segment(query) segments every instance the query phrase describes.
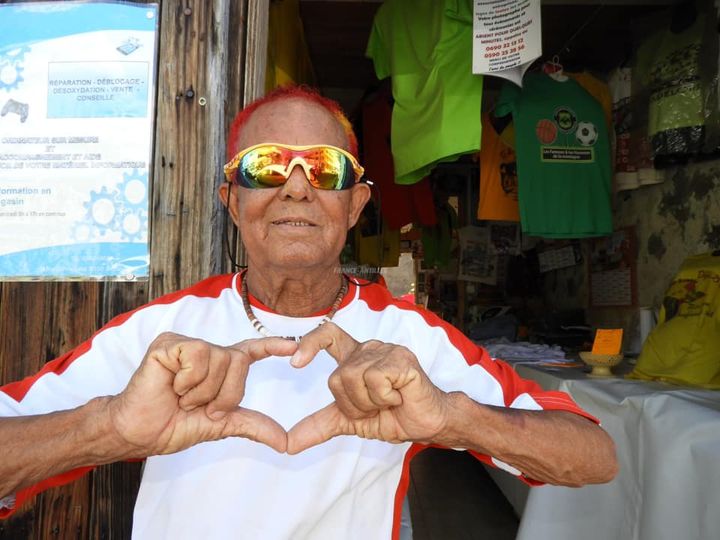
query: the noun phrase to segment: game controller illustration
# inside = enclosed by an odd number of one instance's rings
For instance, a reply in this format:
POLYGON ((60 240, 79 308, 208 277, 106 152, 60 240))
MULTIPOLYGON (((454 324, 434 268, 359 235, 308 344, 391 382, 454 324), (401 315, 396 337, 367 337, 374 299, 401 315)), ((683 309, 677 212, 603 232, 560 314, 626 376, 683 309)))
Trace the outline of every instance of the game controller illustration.
POLYGON ((9 113, 13 113, 19 115, 21 123, 24 123, 28 117, 29 111, 29 104, 19 102, 13 99, 8 99, 0 112, 0 116, 4 117, 9 113))

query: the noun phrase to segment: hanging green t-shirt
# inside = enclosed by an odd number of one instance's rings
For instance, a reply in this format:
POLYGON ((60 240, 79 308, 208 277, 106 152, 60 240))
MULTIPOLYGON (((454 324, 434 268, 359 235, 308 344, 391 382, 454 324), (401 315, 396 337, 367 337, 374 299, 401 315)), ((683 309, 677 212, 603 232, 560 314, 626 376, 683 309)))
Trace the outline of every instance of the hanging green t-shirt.
POLYGON ((705 74, 702 68, 707 66, 706 55, 712 57, 711 39, 717 41, 717 31, 710 17, 698 16, 692 25, 680 32, 674 32, 667 26, 645 40, 637 50, 633 79, 633 93, 642 96, 648 96, 648 133, 651 139, 654 157, 677 154, 696 154, 702 150, 705 131, 706 100, 711 101, 708 97, 708 75, 717 73, 717 48, 710 70, 705 74))
POLYGON ((522 231, 529 235, 553 238, 574 238, 606 235, 612 233, 611 194, 611 166, 609 138, 602 106, 585 90, 572 79, 560 82, 542 73, 532 73, 525 76, 522 89, 511 83, 506 83, 502 88, 495 112, 498 117, 512 114, 515 126, 518 193, 522 231))
POLYGON ((436 164, 442 161, 453 161, 463 154, 476 152, 480 149, 481 119, 482 76, 472 74, 472 3, 460 0, 388 0, 380 6, 374 20, 367 48, 366 55, 373 60, 377 77, 381 80, 391 75, 394 104, 392 119, 391 144, 395 169, 395 182, 399 184, 413 184, 425 177, 436 164))

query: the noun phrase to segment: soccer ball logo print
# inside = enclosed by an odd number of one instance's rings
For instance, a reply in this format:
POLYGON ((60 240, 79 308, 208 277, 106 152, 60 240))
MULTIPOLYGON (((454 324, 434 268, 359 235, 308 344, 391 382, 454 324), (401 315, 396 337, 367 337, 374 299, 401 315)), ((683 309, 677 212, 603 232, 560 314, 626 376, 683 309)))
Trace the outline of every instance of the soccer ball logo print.
POLYGON ((539 141, 543 144, 551 145, 557 138, 557 128, 556 124, 552 121, 547 119, 542 119, 537 122, 536 127, 536 134, 539 141))
POLYGON ((593 123, 589 122, 579 122, 577 128, 575 135, 579 143, 583 146, 591 146, 595 144, 598 138, 598 132, 596 127, 593 123))

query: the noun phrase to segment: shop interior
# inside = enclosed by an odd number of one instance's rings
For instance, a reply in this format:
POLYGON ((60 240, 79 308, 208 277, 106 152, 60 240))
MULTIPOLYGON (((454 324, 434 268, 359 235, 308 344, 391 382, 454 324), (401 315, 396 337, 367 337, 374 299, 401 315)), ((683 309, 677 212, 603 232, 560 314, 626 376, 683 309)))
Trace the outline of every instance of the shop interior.
MULTIPOLYGON (((558 323, 580 326, 593 323, 576 311, 583 309, 588 280, 578 271, 576 276, 539 272, 538 254, 546 252, 545 260, 565 252, 578 261, 569 267, 582 267, 582 252, 590 244, 583 241, 553 241, 541 238, 530 256, 518 261, 502 256, 494 263, 496 275, 485 283, 469 281, 458 287, 457 246, 452 247, 452 261, 444 268, 445 253, 440 265, 425 259, 422 244, 422 219, 441 221, 425 208, 414 209, 415 226, 387 219, 395 197, 410 198, 419 194, 407 188, 408 195, 391 194, 382 209, 382 188, 379 199, 366 213, 367 225, 360 239, 352 238, 354 253, 345 260, 352 266, 366 264, 365 273, 380 266, 391 290, 397 297, 413 293, 413 300, 426 306, 465 331, 484 316, 504 311, 484 308, 521 301, 525 306, 511 305, 515 311, 522 311, 520 319, 532 318, 537 310, 558 312, 558 323), (391 256, 378 265, 379 256, 358 256, 359 242, 367 250, 393 249, 391 256), (376 235, 378 222, 373 213, 380 204, 380 235, 376 235), (399 249, 392 231, 402 227, 399 249), (556 293, 558 285, 570 289, 559 298, 556 293), (521 281, 513 272, 523 274, 521 281), (508 280, 508 270, 515 279, 508 280)), ((373 139, 372 129, 363 128, 363 105, 390 92, 391 78, 377 80, 372 60, 365 55, 374 18, 382 1, 303 1, 299 3, 299 13, 310 67, 307 76, 324 94, 337 100, 349 114, 361 136, 361 151, 363 138, 373 139)), ((555 61, 568 73, 584 72, 606 77, 613 69, 631 63, 638 36, 637 21, 653 21, 652 17, 672 7, 672 0, 600 3, 580 0, 542 1, 542 57, 530 67, 529 72, 541 70, 544 63, 555 61)), ((479 199, 478 180, 481 162, 477 154, 468 153, 453 161, 442 162, 431 174, 429 192, 422 191, 419 207, 435 203, 441 209, 443 198, 447 198, 457 217, 455 229, 489 223, 477 217, 479 199)), ((491 113, 505 80, 497 77, 485 77, 482 86, 482 111, 491 113)), ((554 332, 525 320, 518 320, 520 337, 535 332, 554 332)), ((493 229, 498 235, 513 234, 517 226, 507 221, 507 228, 499 225, 493 229)), ((585 335, 567 338, 581 343, 585 335)), ((596 317, 608 317, 603 312, 596 317)))
MULTIPOLYGON (((717 21, 712 1, 635 0, 542 0, 542 55, 528 69, 530 76, 575 80, 602 106, 607 120, 608 197, 578 204, 567 198, 568 209, 555 205, 549 213, 606 212, 612 222, 593 221, 593 230, 548 230, 548 234, 533 234, 540 226, 530 224, 532 202, 521 198, 531 191, 519 165, 501 171, 504 192, 520 199, 515 221, 492 216, 495 207, 483 210, 483 166, 490 162, 482 147, 440 160, 421 181, 389 187, 385 178, 377 178, 373 202, 352 234, 342 261, 361 278, 383 279, 394 295, 434 312, 499 357, 513 362, 524 376, 539 363, 548 369, 535 379, 567 390, 565 378, 584 378, 593 373, 578 355, 594 348, 597 329, 622 330, 619 347, 620 362, 609 375, 624 382, 629 374, 639 381, 657 381, 692 393, 720 388, 720 361, 704 352, 720 344, 719 325, 691 344, 706 366, 687 368, 692 363, 680 356, 663 362, 667 372, 657 373, 658 352, 648 351, 648 338, 690 304, 712 316, 716 291, 688 289, 691 280, 677 277, 695 267, 720 277, 720 265, 710 258, 688 258, 720 251, 720 162, 716 138, 718 52, 717 21), (699 76, 710 84, 701 115, 703 140, 678 147, 652 145, 648 162, 639 166, 634 130, 647 129, 653 107, 632 92, 654 92, 622 76, 643 70, 656 32, 666 30, 680 37, 700 26, 714 29, 714 42, 692 58, 714 57, 714 73, 699 76), (591 91, 577 76, 582 73, 596 82, 591 91), (634 120, 631 129, 622 124, 629 107, 634 120), (692 292, 706 303, 693 304, 692 292)), ((368 161, 369 146, 397 147, 391 139, 390 112, 395 104, 393 76, 377 79, 377 66, 365 55, 382 0, 271 0, 269 86, 291 80, 313 84, 344 107, 359 133, 362 162, 368 161), (274 46, 280 47, 272 26, 296 9, 295 48, 307 51, 294 74, 283 71, 272 57, 274 46), (378 118, 378 109, 384 110, 384 124, 378 118)), ((433 538, 439 529, 466 531, 443 538, 476 538, 466 527, 489 527, 484 534, 494 538, 521 538, 526 518, 544 505, 492 475, 503 492, 477 486, 487 478, 474 470, 472 460, 437 457, 412 477, 418 489, 410 491, 416 538, 433 538), (451 515, 422 511, 422 491, 472 491, 463 502, 452 494, 451 515), (465 471, 459 487, 448 478, 457 467, 465 471), (481 506, 493 509, 478 513, 481 506)), ((489 116, 481 137, 489 127, 505 146, 514 146, 507 127, 520 121, 503 107, 508 81, 487 75, 482 80, 480 110, 489 116)), ((590 132, 581 140, 581 123, 574 127, 580 146, 594 145, 603 132, 590 132)), ((702 396, 716 416, 720 407, 717 397, 702 396)), ((453 136, 451 128, 435 135, 438 144, 453 136)), ((672 59, 671 66, 688 63, 687 55, 672 59)), ((479 132, 481 118, 465 118, 479 132)), ((656 348, 673 339, 657 335, 656 348)), ((369 156, 381 171, 383 157, 369 156)), ((539 122, 531 136, 544 137, 539 122)))

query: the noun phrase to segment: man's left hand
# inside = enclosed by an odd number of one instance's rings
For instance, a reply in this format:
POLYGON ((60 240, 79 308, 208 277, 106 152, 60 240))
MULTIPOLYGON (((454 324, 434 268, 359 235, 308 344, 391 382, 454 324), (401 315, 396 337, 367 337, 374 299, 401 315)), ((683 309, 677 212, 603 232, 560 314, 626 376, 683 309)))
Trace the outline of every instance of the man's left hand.
POLYGON ((288 453, 295 454, 339 435, 351 435, 397 443, 409 441, 429 443, 435 440, 447 425, 450 411, 447 395, 433 384, 422 369, 415 355, 405 347, 378 341, 358 342, 333 323, 327 323, 303 337, 291 361, 295 367, 302 368, 309 364, 320 350, 326 350, 338 363, 338 367, 330 376, 328 385, 336 401, 300 421, 288 432, 288 453))

